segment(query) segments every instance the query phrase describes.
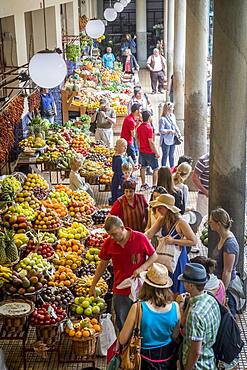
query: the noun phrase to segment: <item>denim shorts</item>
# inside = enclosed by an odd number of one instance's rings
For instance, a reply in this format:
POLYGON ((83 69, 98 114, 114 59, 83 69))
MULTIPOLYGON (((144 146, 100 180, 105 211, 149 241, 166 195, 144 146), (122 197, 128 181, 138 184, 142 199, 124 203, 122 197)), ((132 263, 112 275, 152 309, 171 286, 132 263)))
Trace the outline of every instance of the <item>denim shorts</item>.
POLYGON ((158 169, 159 166, 157 158, 156 159, 154 152, 153 154, 141 153, 140 151, 139 156, 139 162, 142 168, 143 167, 151 167, 152 169, 153 170, 158 169))

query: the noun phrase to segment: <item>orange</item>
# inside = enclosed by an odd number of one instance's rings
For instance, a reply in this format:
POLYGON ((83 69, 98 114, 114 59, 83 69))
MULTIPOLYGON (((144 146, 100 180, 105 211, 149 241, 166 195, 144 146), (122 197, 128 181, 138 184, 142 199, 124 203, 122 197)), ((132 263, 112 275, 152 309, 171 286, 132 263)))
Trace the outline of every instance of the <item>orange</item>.
POLYGON ((73 245, 72 248, 73 251, 76 252, 79 250, 78 246, 77 245, 73 245))
POLYGON ((101 328, 100 329, 100 325, 96 324, 94 325, 93 326, 93 327, 96 332, 100 332, 101 328))
POLYGON ((97 324, 98 324, 98 320, 96 318, 92 318, 91 320, 91 324, 94 324, 92 325, 97 324))
POLYGON ((66 279, 66 275, 63 271, 60 275, 60 280, 65 280, 66 279))
POLYGON ((77 332, 76 330, 75 336, 78 338, 82 338, 80 337, 84 334, 79 330, 77 332))
POLYGON ((75 263, 73 263, 71 267, 72 267, 73 270, 77 268, 77 264, 75 263))
POLYGON ((65 327, 65 331, 68 335, 70 330, 68 326, 65 327))
POLYGON ((75 337, 75 330, 71 330, 73 329, 69 330, 69 334, 68 332, 69 336, 73 337, 74 335, 75 337))
POLYGON ((68 287, 70 286, 71 282, 69 280, 65 280, 67 281, 64 281, 64 285, 68 287))
POLYGON ((90 332, 87 330, 83 330, 82 335, 84 337, 89 337, 90 336, 90 332))

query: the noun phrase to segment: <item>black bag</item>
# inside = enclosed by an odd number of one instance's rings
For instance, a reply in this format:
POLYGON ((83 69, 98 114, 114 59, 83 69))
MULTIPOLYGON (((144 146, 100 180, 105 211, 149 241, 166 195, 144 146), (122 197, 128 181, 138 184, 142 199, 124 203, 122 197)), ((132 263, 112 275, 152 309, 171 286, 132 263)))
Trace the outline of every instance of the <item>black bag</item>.
POLYGON ((242 349, 245 343, 241 340, 240 330, 237 323, 232 315, 228 309, 224 306, 220 304, 217 300, 211 293, 207 293, 214 297, 217 302, 219 306, 221 317, 220 325, 218 331, 216 338, 216 342, 214 343, 213 348, 215 356, 217 362, 222 361, 229 364, 238 356, 242 349))
POLYGON ((177 136, 177 133, 174 137, 174 144, 176 145, 180 145, 182 142, 183 141, 182 138, 177 136))
POLYGON ((42 115, 47 117, 51 117, 55 115, 55 113, 54 109, 50 108, 52 109, 47 109, 43 110, 43 114, 42 115))
POLYGON ((97 124, 98 112, 97 112, 94 122, 91 122, 90 125, 89 131, 94 134, 95 134, 97 126, 97 124))

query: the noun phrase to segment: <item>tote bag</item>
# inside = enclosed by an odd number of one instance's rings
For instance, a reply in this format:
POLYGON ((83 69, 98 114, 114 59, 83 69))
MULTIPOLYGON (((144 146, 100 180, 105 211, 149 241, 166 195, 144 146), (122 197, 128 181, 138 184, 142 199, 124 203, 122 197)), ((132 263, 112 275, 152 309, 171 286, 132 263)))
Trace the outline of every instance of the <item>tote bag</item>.
MULTIPOLYGON (((171 245, 166 243, 165 237, 163 237, 159 239, 159 243, 156 252, 158 254, 158 258, 156 262, 160 263, 166 266, 169 272, 174 273, 175 270, 181 253, 181 248, 178 246, 174 244, 171 245)), ((174 230, 176 225, 174 225, 170 231, 168 235, 172 235, 171 234, 174 230)))

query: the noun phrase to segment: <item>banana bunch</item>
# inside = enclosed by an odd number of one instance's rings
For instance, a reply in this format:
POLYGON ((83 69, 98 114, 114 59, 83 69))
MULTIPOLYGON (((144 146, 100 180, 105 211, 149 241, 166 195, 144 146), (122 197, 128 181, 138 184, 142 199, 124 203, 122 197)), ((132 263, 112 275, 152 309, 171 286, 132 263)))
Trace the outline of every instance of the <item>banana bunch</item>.
MULTIPOLYGON (((80 278, 79 278, 77 283, 75 287, 75 290, 76 296, 82 296, 84 297, 88 295, 89 294, 89 290, 92 284, 93 278, 93 276, 92 276, 85 275, 80 278)), ((108 290, 108 286, 104 279, 101 277, 98 282, 96 286, 98 293, 99 296, 104 296, 108 290)))
POLYGON ((7 176, 7 177, 3 179, 0 183, 1 188, 0 199, 1 201, 5 201, 7 202, 12 201, 17 191, 21 189, 21 183, 13 176, 7 176))
POLYGON ((0 284, 2 283, 6 283, 12 281, 12 270, 10 268, 2 266, 1 264, 0 267, 0 284))

